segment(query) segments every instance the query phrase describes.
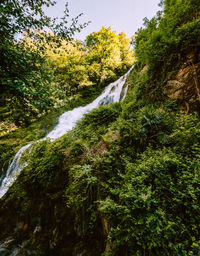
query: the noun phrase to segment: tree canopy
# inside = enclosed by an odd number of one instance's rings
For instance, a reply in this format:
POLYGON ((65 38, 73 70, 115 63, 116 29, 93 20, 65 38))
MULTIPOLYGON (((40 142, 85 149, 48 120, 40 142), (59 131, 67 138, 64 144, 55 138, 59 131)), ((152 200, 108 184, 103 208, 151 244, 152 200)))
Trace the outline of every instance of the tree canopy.
MULTIPOLYGON (((86 39, 85 42, 77 41, 73 41, 69 42, 63 39, 59 48, 54 45, 47 45, 46 53, 48 65, 53 72, 54 76, 54 81, 59 84, 61 89, 65 91, 66 95, 70 96, 85 88, 85 87, 99 85, 115 79, 119 75, 125 72, 134 62, 134 54, 132 49, 130 49, 130 44, 129 40, 124 33, 120 33, 119 35, 111 30, 111 28, 102 28, 100 31, 91 33, 86 39)), ((31 44, 35 45, 33 40, 31 44)))
POLYGON ((17 125, 29 122, 31 118, 46 111, 53 104, 50 98, 51 92, 51 88, 50 84, 51 78, 51 73, 45 64, 46 60, 44 56, 41 53, 41 48, 28 47, 21 38, 22 33, 25 32, 31 37, 37 36, 34 40, 42 41, 44 39, 49 40, 55 39, 53 40, 59 43, 60 38, 70 39, 75 32, 83 28, 86 24, 78 25, 78 17, 72 19, 71 24, 68 26, 68 20, 69 12, 67 4, 64 13, 64 17, 59 21, 53 20, 45 15, 43 8, 45 6, 55 5, 56 1, 48 0, 6 0, 0 2, 0 34, 1 38, 0 47, 0 53, 1 57, 0 66, 0 106, 6 106, 8 115, 12 116, 13 120, 17 125), (47 28, 53 31, 54 35, 52 38, 44 29, 40 36, 33 31, 42 29, 47 28))
POLYGON ((103 27, 100 31, 91 33, 86 39, 86 45, 88 49, 88 59, 90 66, 90 73, 93 79, 97 80, 101 83, 106 79, 113 76, 116 69, 120 70, 121 69, 125 68, 125 69, 133 64, 133 51, 130 49, 129 40, 124 33, 117 34, 115 31, 111 31, 111 27, 107 28, 103 27))

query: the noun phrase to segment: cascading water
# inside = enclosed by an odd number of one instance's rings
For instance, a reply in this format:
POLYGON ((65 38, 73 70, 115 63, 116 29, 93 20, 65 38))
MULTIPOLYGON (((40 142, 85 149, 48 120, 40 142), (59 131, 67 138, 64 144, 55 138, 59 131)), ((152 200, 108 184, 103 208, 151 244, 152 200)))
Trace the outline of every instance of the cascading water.
POLYGON ((30 144, 26 144, 28 145, 24 146, 18 151, 13 160, 9 166, 7 172, 6 171, 6 176, 2 178, 2 179, 0 182, 1 186, 0 187, 0 197, 1 197, 7 192, 8 188, 12 185, 16 178, 15 178, 20 171, 28 164, 26 163, 20 164, 20 159, 23 153, 27 149, 32 145, 30 144))
MULTIPOLYGON (((96 108, 101 105, 108 105, 109 103, 116 102, 123 100, 126 96, 128 86, 124 87, 125 82, 128 75, 133 67, 125 74, 125 75, 121 77, 116 81, 108 85, 100 96, 96 98, 93 102, 83 107, 79 107, 72 110, 66 112, 60 116, 58 123, 53 130, 42 139, 41 140, 48 138, 52 141, 64 135, 68 131, 72 129, 76 124, 76 122, 82 118, 84 114, 96 108)), ((4 195, 16 179, 18 175, 24 167, 26 167, 28 163, 20 164, 20 160, 22 155, 28 148, 31 152, 31 144, 28 144, 20 149, 15 156, 13 160, 10 164, 7 171, 5 176, 0 178, 0 199, 4 195)))

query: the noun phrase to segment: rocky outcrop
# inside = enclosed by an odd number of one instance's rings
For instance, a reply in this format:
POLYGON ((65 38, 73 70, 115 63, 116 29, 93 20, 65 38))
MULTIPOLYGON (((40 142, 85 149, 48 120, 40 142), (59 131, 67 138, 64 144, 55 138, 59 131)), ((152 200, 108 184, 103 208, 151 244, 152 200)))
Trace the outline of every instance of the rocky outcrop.
POLYGON ((200 99, 200 56, 198 56, 194 54, 188 54, 186 60, 179 68, 179 69, 172 72, 168 74, 167 82, 163 90, 163 93, 170 98, 179 100, 179 102, 184 103, 187 105, 199 105, 200 99))
POLYGON ((177 80, 169 80, 167 83, 166 87, 164 89, 164 94, 165 94, 169 97, 175 99, 179 99, 183 100, 184 96, 184 90, 185 84, 177 80))

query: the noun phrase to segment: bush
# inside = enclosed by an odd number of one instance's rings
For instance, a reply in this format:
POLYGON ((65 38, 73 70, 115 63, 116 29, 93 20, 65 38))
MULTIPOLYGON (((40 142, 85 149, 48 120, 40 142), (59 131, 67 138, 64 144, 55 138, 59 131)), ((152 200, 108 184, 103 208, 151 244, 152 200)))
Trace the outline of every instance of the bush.
POLYGON ((110 233, 110 238, 112 242, 112 255, 122 255, 119 253, 124 247, 128 251, 128 255, 132 253, 135 255, 188 255, 197 255, 200 247, 199 240, 199 231, 198 227, 200 223, 198 216, 200 211, 199 203, 200 195, 200 170, 196 161, 190 162, 170 150, 153 150, 149 148, 141 155, 139 160, 134 163, 129 162, 126 167, 126 172, 122 178, 121 184, 110 191, 110 196, 99 202, 100 211, 102 211, 113 224, 110 233))
MULTIPOLYGON (((129 145, 134 145, 135 149, 140 151, 145 149, 146 146, 150 144, 154 145, 156 147, 170 143, 169 142, 169 135, 172 130, 173 126, 173 120, 166 111, 161 108, 156 109, 156 108, 149 106, 140 109, 131 114, 131 118, 126 120, 122 120, 120 124, 119 123, 119 128, 120 134, 122 138, 122 142, 129 145)), ((125 108, 125 112, 127 111, 125 108)))

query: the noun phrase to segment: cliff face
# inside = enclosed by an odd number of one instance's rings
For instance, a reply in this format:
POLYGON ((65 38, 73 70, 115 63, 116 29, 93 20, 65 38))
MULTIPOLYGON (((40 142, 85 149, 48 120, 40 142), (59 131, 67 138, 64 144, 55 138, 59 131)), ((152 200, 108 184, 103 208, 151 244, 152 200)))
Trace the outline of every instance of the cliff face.
POLYGON ((179 60, 177 64, 178 65, 177 69, 176 69, 168 74, 166 86, 164 88, 164 94, 173 99, 177 99, 183 107, 183 109, 186 108, 186 113, 188 114, 191 109, 193 110, 195 109, 199 111, 200 89, 200 57, 199 52, 195 51, 185 56, 183 60, 179 60))

